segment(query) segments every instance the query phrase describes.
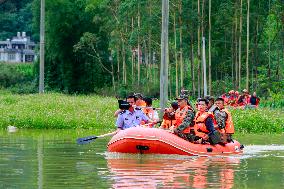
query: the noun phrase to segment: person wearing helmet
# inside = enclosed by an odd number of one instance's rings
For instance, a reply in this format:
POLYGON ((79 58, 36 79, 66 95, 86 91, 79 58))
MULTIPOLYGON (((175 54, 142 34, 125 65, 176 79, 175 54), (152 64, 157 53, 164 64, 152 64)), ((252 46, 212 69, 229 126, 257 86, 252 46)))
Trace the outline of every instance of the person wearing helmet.
POLYGON ((191 132, 191 129, 193 132, 193 128, 194 124, 193 122, 195 114, 193 108, 189 105, 188 100, 188 96, 184 94, 181 94, 180 96, 176 98, 177 99, 179 108, 176 110, 175 115, 176 123, 169 129, 171 130, 177 135, 182 138, 189 141, 193 141, 194 140, 194 136, 191 132))
POLYGON ((224 100, 221 98, 217 98, 215 102, 216 106, 218 106, 219 110, 216 114, 215 117, 217 124, 218 125, 217 130, 221 132, 225 138, 225 140, 223 140, 223 143, 231 142, 232 140, 232 136, 234 133, 234 126, 231 114, 224 106, 224 100))
POLYGON ((236 91, 232 90, 230 91, 229 92, 228 103, 226 103, 230 106, 235 106, 236 103, 235 92, 236 91))

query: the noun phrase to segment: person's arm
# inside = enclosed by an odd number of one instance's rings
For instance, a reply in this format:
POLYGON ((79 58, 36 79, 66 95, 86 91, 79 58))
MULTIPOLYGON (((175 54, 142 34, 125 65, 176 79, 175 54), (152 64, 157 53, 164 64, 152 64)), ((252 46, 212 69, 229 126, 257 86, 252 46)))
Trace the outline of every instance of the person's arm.
POLYGON ((225 127, 227 116, 226 112, 222 111, 219 111, 215 113, 215 118, 219 129, 225 129, 225 127))
POLYGON ((120 109, 116 110, 116 112, 114 113, 114 117, 118 117, 119 113, 120 113, 124 110, 121 109, 120 109))
POLYGON ((122 115, 118 115, 118 117, 116 121, 116 124, 117 128, 122 130, 123 129, 124 121, 123 116, 122 115))
POLYGON ((143 121, 146 123, 148 123, 150 120, 148 116, 146 115, 141 111, 142 122, 143 121))
POLYGON ((206 129, 209 131, 208 135, 209 135, 213 134, 215 130, 213 121, 212 117, 208 117, 205 121, 206 129))

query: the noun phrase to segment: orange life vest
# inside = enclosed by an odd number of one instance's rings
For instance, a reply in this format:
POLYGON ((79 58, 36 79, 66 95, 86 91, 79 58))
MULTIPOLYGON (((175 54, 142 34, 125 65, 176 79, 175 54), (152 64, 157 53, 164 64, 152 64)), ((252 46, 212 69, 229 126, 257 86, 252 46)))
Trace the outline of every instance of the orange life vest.
POLYGON ((146 116, 150 118, 148 119, 151 119, 153 121, 159 121, 156 119, 159 119, 155 117, 155 110, 153 108, 149 107, 150 108, 143 108, 143 111, 146 116))
POLYGON ((230 134, 234 134, 234 126, 231 114, 225 107, 224 109, 220 110, 226 112, 227 116, 227 119, 225 125, 225 133, 230 134))
POLYGON ((176 123, 176 120, 171 120, 163 119, 163 122, 161 123, 161 127, 165 129, 169 129, 170 127, 176 123))
MULTIPOLYGON (((178 108, 175 113, 175 117, 176 121, 175 125, 174 125, 176 129, 180 124, 181 124, 186 116, 188 111, 193 109, 190 108, 192 107, 189 107, 188 105, 186 106, 182 109, 178 108)), ((188 127, 182 131, 184 132, 182 133, 190 133, 190 126, 188 127)))
POLYGON ((146 104, 144 100, 139 100, 141 101, 136 101, 136 106, 141 107, 146 107, 146 104))
POLYGON ((195 117, 194 122, 195 122, 194 129, 195 135, 202 138, 206 136, 206 133, 210 133, 209 132, 207 129, 205 124, 205 120, 209 117, 211 117, 214 121, 214 117, 212 113, 208 112, 203 112, 202 114, 199 112, 198 112, 195 117))

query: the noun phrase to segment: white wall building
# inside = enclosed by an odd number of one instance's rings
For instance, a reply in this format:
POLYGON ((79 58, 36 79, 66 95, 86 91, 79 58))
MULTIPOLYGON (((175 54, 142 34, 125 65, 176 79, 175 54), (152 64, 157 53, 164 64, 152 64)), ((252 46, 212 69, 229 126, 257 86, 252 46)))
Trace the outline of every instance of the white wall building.
POLYGON ((34 51, 35 47, 35 43, 29 39, 31 37, 27 37, 25 32, 22 32, 22 36, 20 32, 17 32, 17 36, 12 38, 12 40, 8 39, 5 41, 0 41, 0 61, 7 62, 19 63, 20 62, 33 62, 36 58, 35 52, 34 51))

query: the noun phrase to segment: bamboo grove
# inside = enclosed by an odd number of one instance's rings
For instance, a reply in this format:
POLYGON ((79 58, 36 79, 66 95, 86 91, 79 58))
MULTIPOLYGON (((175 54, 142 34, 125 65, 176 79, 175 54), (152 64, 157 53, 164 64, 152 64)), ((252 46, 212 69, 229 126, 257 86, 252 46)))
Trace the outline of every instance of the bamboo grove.
MULTIPOLYGON (((46 2, 46 80, 47 90, 54 90, 84 93, 96 92, 106 94, 121 94, 131 91, 139 91, 152 96, 158 96, 159 90, 159 80, 161 29, 162 14, 161 9, 162 1, 155 0, 50 0, 46 2)), ((210 95, 218 95, 231 89, 240 90, 246 88, 252 91, 256 91, 263 96, 267 96, 271 93, 283 93, 284 46, 284 0, 260 0, 256 1, 244 0, 170 0, 169 25, 169 98, 176 96, 182 88, 190 90, 193 96, 203 96, 202 38, 205 37, 205 59, 207 66, 207 76, 210 95)), ((33 16, 33 37, 38 41, 40 1, 36 0, 31 1, 33 16)))

